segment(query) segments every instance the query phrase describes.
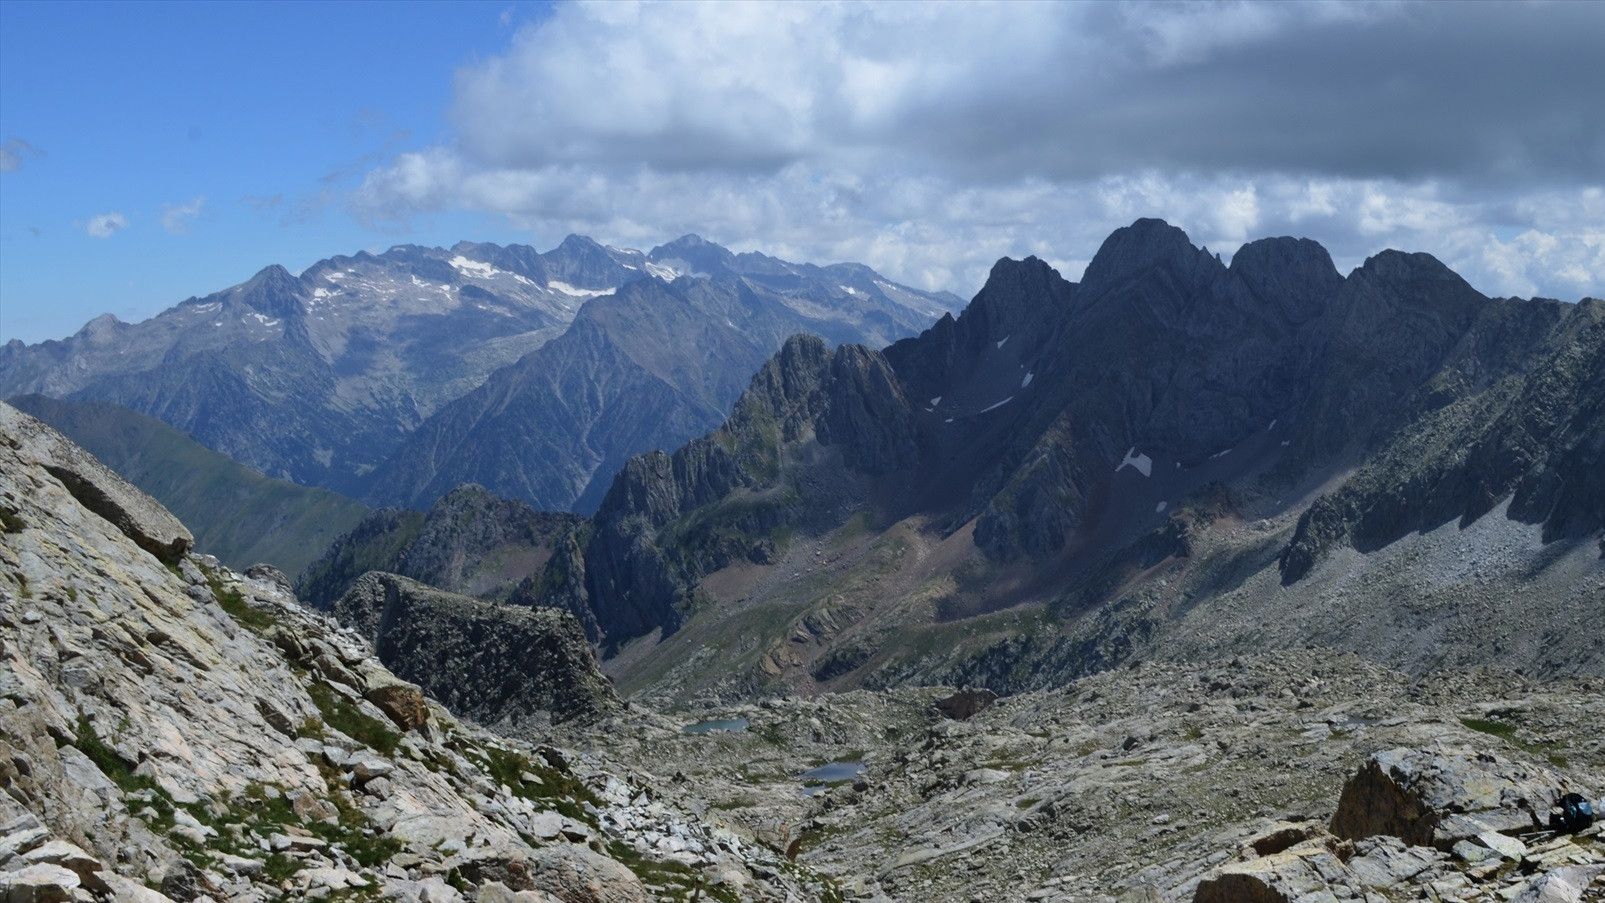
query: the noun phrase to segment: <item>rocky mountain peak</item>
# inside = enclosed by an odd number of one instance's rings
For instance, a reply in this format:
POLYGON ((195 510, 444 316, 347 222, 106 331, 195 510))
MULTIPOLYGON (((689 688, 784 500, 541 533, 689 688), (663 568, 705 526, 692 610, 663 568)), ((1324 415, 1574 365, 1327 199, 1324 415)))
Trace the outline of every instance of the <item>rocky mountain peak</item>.
POLYGON ((569 254, 576 254, 600 251, 605 252, 605 248, 598 242, 591 237, 575 233, 571 233, 564 238, 553 251, 569 254))
POLYGON ((1141 218, 1129 226, 1115 230, 1104 242, 1086 269, 1081 285, 1083 291, 1095 296, 1156 268, 1166 269, 1175 278, 1185 283, 1192 283, 1200 273, 1223 269, 1219 261, 1205 250, 1194 246, 1184 231, 1160 219, 1141 218))
POLYGON ((1432 255, 1424 252, 1408 252, 1386 249, 1369 258, 1350 275, 1354 278, 1402 293, 1412 293, 1433 289, 1476 292, 1460 276, 1432 255))
POLYGON ((231 291, 232 299, 259 313, 272 318, 295 317, 301 315, 304 287, 300 280, 281 265, 273 264, 264 268, 246 282, 231 291))
POLYGON ((1033 255, 1022 260, 1000 259, 993 267, 981 291, 959 319, 960 326, 971 331, 972 340, 995 343, 1006 339, 1018 330, 1030 330, 1058 317, 1068 304, 1071 286, 1053 267, 1033 255))
POLYGON ((1317 242, 1305 238, 1279 237, 1257 240, 1243 245, 1233 257, 1229 271, 1261 297, 1277 303, 1291 322, 1303 322, 1319 314, 1344 280, 1334 265, 1327 250, 1317 242))
POLYGON ((81 328, 77 335, 85 338, 94 339, 107 337, 114 334, 127 325, 113 314, 107 313, 93 318, 81 328))
POLYGON ((555 248, 539 256, 547 277, 581 289, 610 289, 640 276, 632 267, 627 267, 607 248, 588 236, 570 234, 555 248))
POLYGON ((654 248, 647 256, 653 261, 663 263, 682 261, 690 271, 696 273, 711 273, 733 268, 735 255, 727 249, 695 234, 686 234, 672 241, 654 248))

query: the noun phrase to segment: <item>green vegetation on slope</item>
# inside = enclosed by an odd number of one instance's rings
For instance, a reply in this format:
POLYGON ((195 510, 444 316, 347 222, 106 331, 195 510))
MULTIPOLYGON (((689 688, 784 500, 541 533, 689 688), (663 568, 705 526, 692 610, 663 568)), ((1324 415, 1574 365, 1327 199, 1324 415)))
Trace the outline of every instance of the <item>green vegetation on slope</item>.
POLYGON ((49 424, 168 508, 195 534, 197 550, 215 555, 232 568, 241 569, 260 562, 270 563, 293 577, 325 550, 334 539, 353 527, 369 510, 363 504, 328 491, 269 478, 211 450, 157 420, 109 403, 59 400, 31 394, 9 400, 13 406, 49 424))

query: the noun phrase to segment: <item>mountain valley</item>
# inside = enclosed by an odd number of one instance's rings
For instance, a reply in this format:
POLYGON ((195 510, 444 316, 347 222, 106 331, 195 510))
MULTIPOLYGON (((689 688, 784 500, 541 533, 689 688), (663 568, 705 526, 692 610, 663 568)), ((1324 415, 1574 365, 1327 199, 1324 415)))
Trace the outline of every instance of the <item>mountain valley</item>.
MULTIPOLYGON (((397 453, 345 478, 367 504, 264 478, 110 402, 26 396, 0 413, 0 878, 10 899, 59 900, 744 901, 1044 901, 1054 903, 1572 902, 1605 898, 1605 824, 1576 816, 1578 801, 1605 807, 1605 301, 1486 298, 1430 255, 1383 251, 1344 276, 1318 243, 1286 237, 1249 242, 1225 262, 1164 221, 1143 219, 1110 235, 1076 283, 1036 258, 1000 260, 970 304, 947 314, 939 296, 870 295, 873 273, 788 264, 687 238, 639 256, 570 239, 561 258, 460 244, 474 279, 597 287, 557 333, 519 332, 527 346, 389 436, 397 453), (299 570, 242 560, 303 535, 299 570), (233 543, 229 563, 195 551, 208 534, 233 543), (188 508, 196 532, 131 483, 188 508), (600 288, 631 265, 649 277, 600 288), (205 499, 244 498, 231 518, 205 499)), ((8 368, 46 350, 9 348, 8 368)))

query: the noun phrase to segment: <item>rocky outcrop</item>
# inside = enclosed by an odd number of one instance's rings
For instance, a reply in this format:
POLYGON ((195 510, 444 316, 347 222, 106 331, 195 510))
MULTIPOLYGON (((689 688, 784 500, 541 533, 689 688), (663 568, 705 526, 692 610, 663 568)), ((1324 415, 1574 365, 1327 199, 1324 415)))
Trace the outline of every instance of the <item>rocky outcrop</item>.
POLYGON ((1299 580, 1332 549, 1345 544, 1367 551, 1391 543, 1412 530, 1426 530, 1456 519, 1469 523, 1510 498, 1510 516, 1544 525, 1547 539, 1588 534, 1605 526, 1605 485, 1597 475, 1605 469, 1605 407, 1598 400, 1605 395, 1605 303, 1588 299, 1570 308, 1546 301, 1493 301, 1465 338, 1460 353, 1437 374, 1418 404, 1431 406, 1379 451, 1340 488, 1317 499, 1300 517, 1297 530, 1281 558, 1281 572, 1287 582, 1299 580), (1484 348, 1497 341, 1509 347, 1484 348))
POLYGON ((183 525, 155 501, 50 427, 0 401, 0 433, 16 455, 23 461, 42 467, 60 482, 80 505, 103 518, 139 546, 166 563, 175 563, 193 546, 193 536, 183 525))
POLYGON ((361 577, 333 607, 333 616, 368 639, 387 668, 418 686, 457 714, 490 725, 513 725, 537 718, 558 721, 597 716, 618 707, 619 699, 601 672, 580 626, 569 613, 551 608, 529 608, 500 605, 440 591, 394 574, 371 572, 361 577))
POLYGON ((1329 832, 1312 823, 1274 826, 1245 843, 1238 860, 1214 870, 1197 883, 1193 903, 1244 901, 1283 903, 1322 899, 1370 898, 1371 893, 1391 898, 1430 888, 1433 895, 1454 894, 1453 899, 1505 899, 1577 901, 1596 875, 1605 874, 1605 863, 1595 863, 1586 846, 1543 832, 1537 818, 1567 789, 1566 779, 1550 770, 1466 747, 1399 748, 1373 753, 1344 787, 1329 832))
POLYGON ((962 689, 949 696, 936 700, 933 704, 944 717, 958 721, 966 720, 990 707, 998 698, 997 694, 982 687, 981 689, 962 689))
POLYGON ((1412 845, 1451 849, 1457 842, 1490 833, 1500 834, 1542 830, 1547 826, 1549 807, 1572 789, 1554 772, 1490 753, 1461 749, 1394 749, 1374 753, 1345 786, 1330 827, 1339 838, 1358 839, 1380 834, 1395 836, 1412 845))
POLYGON ((554 561, 532 602, 573 607, 575 577, 583 576, 585 604, 598 626, 591 639, 617 643, 660 627, 672 633, 691 605, 695 580, 734 561, 762 559, 772 548, 772 534, 818 515, 822 506, 832 518, 838 495, 852 490, 841 471, 882 475, 910 467, 917 455, 912 409, 884 357, 856 345, 831 349, 817 336, 794 336, 760 369, 723 426, 671 455, 656 452, 631 458, 620 471, 592 522, 581 569, 566 559, 554 561), (822 486, 831 501, 800 504, 797 483, 822 486), (811 456, 807 449, 817 449, 825 456, 806 465, 795 460, 811 456))

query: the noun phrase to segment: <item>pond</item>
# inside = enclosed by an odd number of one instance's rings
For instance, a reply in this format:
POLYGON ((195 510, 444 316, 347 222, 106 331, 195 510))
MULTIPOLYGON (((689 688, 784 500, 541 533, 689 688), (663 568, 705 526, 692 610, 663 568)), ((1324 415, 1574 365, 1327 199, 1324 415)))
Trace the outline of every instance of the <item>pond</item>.
POLYGON ((707 720, 688 725, 682 729, 686 734, 702 734, 722 732, 741 732, 746 731, 750 723, 748 718, 739 718, 707 720))
POLYGON ((811 796, 824 790, 831 784, 840 783, 853 780, 864 772, 864 763, 857 761, 832 761, 806 771, 799 776, 804 785, 803 790, 804 795, 811 796))

